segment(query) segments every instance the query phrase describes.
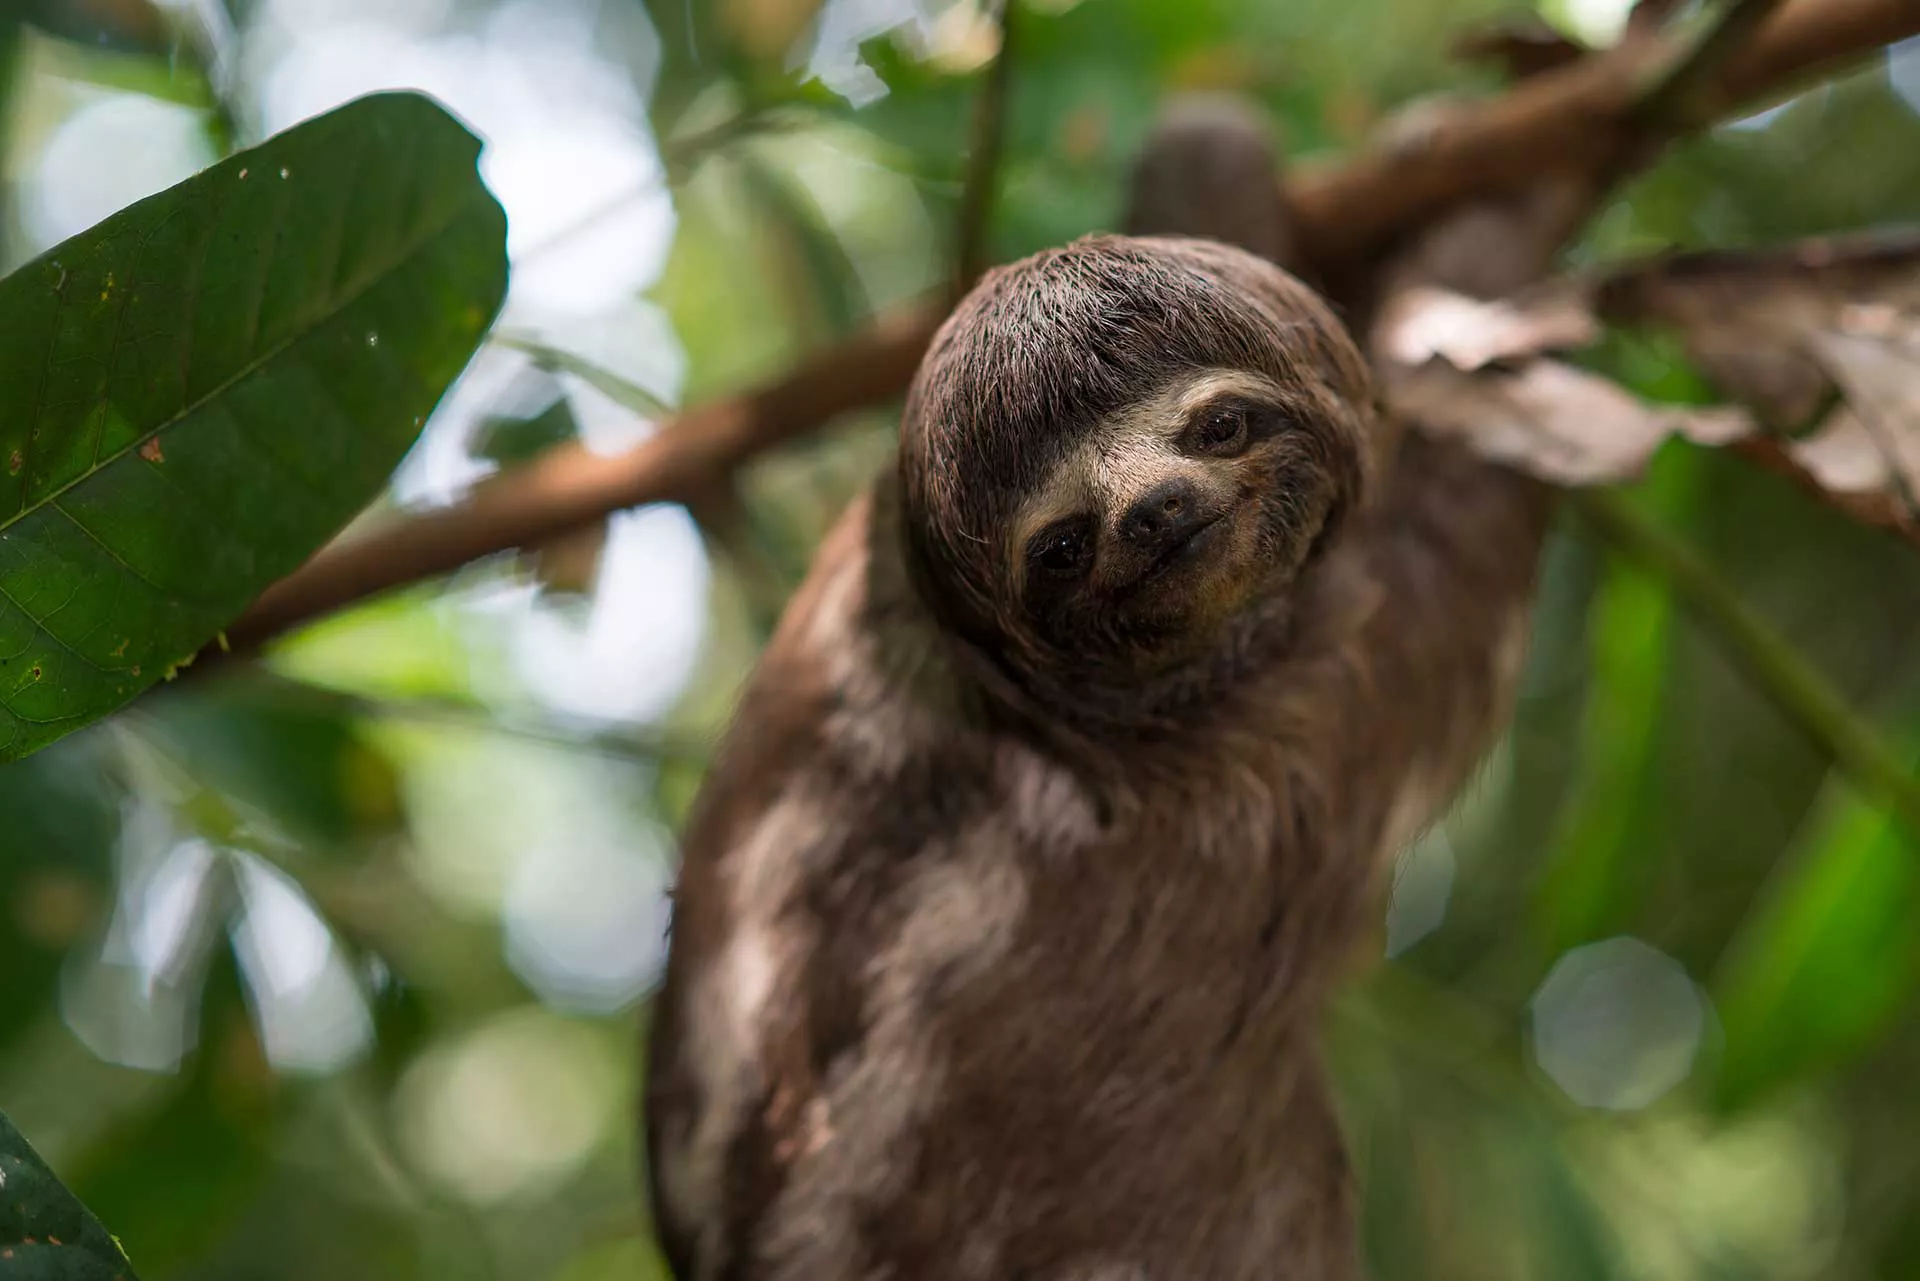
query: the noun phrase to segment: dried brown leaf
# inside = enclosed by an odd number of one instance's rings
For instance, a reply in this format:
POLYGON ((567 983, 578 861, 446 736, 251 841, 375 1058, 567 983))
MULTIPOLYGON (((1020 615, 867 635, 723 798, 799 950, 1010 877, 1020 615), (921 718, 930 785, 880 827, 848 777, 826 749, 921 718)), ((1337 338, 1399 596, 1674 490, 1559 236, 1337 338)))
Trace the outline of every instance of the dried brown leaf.
POLYGON ((1691 358, 1725 394, 1750 406, 1773 430, 1792 431, 1810 424, 1832 398, 1838 380, 1820 347, 1819 334, 1850 333, 1890 339, 1911 328, 1920 314, 1920 236, 1903 234, 1803 241, 1779 249, 1668 254, 1614 270, 1597 287, 1594 304, 1606 320, 1668 327, 1679 332, 1691 358))
POLYGON ((1920 326, 1911 325, 1911 318, 1891 318, 1881 337, 1862 330, 1847 333, 1821 332, 1813 338, 1820 358, 1847 398, 1845 407, 1881 459, 1880 486, 1896 496, 1911 516, 1917 510, 1914 498, 1920 491, 1920 326))
POLYGON ((1419 286, 1400 292, 1384 306, 1375 330, 1376 349, 1387 359, 1406 366, 1418 366, 1437 358, 1469 373, 1492 363, 1588 346, 1600 336, 1600 326, 1582 290, 1559 288, 1537 291, 1513 300, 1484 301, 1432 286, 1419 286))
POLYGON ((1389 379, 1389 394, 1395 409, 1431 435, 1465 441, 1483 455, 1565 485, 1590 485, 1627 479, 1637 474, 1661 443, 1674 434, 1707 445, 1724 445, 1753 431, 1752 421, 1742 410, 1731 407, 1702 408, 1656 405, 1645 402, 1606 378, 1552 359, 1534 359, 1515 369, 1483 368, 1470 373, 1438 358, 1414 369, 1403 369, 1389 379))
POLYGON ((1428 286, 1405 289, 1385 303, 1371 336, 1395 410, 1431 433, 1469 441, 1482 453, 1564 484, 1591 484, 1632 476, 1664 439, 1676 434, 1710 446, 1739 442, 1743 453, 1820 491, 1853 516, 1915 535, 1920 523, 1920 236, 1903 234, 1801 242, 1775 250, 1666 254, 1592 275, 1567 277, 1499 302, 1483 302, 1428 286), (1704 410, 1648 404, 1607 380, 1551 358, 1592 343, 1605 319, 1674 330, 1707 377, 1745 410, 1704 410), (1796 441, 1787 434, 1818 420, 1818 429, 1796 441), (1754 435, 1756 418, 1772 436, 1754 435))
POLYGON ((1882 491, 1892 477, 1886 453, 1849 405, 1838 405, 1815 432, 1786 446, 1787 455, 1825 489, 1837 493, 1855 494, 1882 491))

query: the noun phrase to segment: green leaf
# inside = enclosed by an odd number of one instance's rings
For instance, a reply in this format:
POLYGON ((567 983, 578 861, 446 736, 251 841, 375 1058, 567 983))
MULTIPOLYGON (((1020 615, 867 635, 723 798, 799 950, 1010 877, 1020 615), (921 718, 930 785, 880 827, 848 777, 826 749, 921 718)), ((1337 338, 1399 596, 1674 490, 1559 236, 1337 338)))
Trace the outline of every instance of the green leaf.
POLYGON ((64 1186, 4 1115, 0 1115, 0 1281, 133 1281, 134 1274, 118 1243, 101 1224, 64 1186))
MULTIPOLYGON (((564 442, 578 439, 579 431, 568 397, 557 391, 552 402, 536 413, 524 416, 492 415, 483 418, 477 430, 471 447, 475 455, 506 465, 523 463, 564 442)), ((497 334, 495 339, 505 345, 514 345, 497 334)))
MULTIPOLYGON (((1541 883, 1534 910, 1536 929, 1551 955, 1630 927, 1652 873, 1645 836, 1647 823, 1661 812, 1661 710, 1672 696, 1670 662, 1674 609, 1669 587, 1635 563, 1610 563, 1595 594, 1590 617, 1591 687, 1580 733, 1580 768, 1561 828, 1559 847, 1541 883)), ((1670 449, 1656 455, 1644 490, 1644 500, 1657 511, 1683 513, 1699 483, 1690 454, 1670 449)))
POLYGON ((1732 1111, 1764 1098, 1780 1086, 1841 1064, 1876 1042, 1909 1005, 1920 976, 1920 939, 1912 925, 1920 909, 1920 856, 1910 832, 1885 807, 1836 774, 1797 849, 1775 878, 1727 949, 1714 983, 1715 1003, 1725 1031, 1725 1051, 1717 1088, 1718 1103, 1732 1111))
POLYGON ((20 757, 119 707, 195 653, 266 587, 302 562, 378 493, 496 314, 505 291, 504 214, 476 175, 479 141, 434 103, 416 94, 378 94, 301 125, 111 217, 0 281, 0 762, 20 757))

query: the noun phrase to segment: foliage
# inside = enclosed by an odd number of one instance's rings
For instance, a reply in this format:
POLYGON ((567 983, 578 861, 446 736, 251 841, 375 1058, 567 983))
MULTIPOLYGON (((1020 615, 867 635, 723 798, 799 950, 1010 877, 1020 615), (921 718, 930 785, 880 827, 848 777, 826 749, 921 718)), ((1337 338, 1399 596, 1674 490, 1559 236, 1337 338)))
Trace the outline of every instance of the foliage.
POLYGON ((191 657, 271 582, 297 566, 376 494, 484 333, 505 291, 504 216, 473 173, 478 140, 417 95, 368 98, 235 156, 53 248, 0 282, 0 438, 11 511, 0 520, 0 761, 18 758, 120 706, 191 657))
POLYGON ((0 1228, 0 1269, 10 1278, 35 1281, 40 1278, 60 1278, 64 1281, 133 1281, 133 1275, 122 1250, 94 1216, 72 1197, 18 1132, 4 1117, 0 1117, 0 1228))
MULTIPOLYGON (((667 407, 729 393, 948 279, 975 95, 992 46, 976 3, 905 5, 886 31, 855 21, 879 6, 799 0, 455 0, 446 4, 87 1, 0 16, 0 336, 0 443, 27 441, 43 403, 64 413, 0 538, 0 586, 44 619, 0 648, 30 647, 59 706, 0 696, 25 716, 94 719, 149 686, 376 495, 419 506, 557 441, 606 450, 667 407), (165 591, 152 596, 69 529, 66 577, 26 582, 59 485, 98 490, 93 529, 165 591), (63 180, 146 174, 166 147, 198 161, 62 225, 63 180), (277 355, 232 354, 256 312, 241 283, 268 280, 277 355), (73 351, 117 351, 114 366, 47 362, 61 284, 73 351), (111 344, 138 292, 175 343, 111 344), (423 100, 363 92, 422 85, 489 141, 477 171, 473 137, 423 100), (220 252, 147 254, 139 270, 110 255, 157 236, 220 252), (89 434, 115 430, 119 460, 93 470, 89 434), (93 381, 49 399, 38 380, 50 367, 93 381), (97 679, 61 643, 126 674, 97 679), (130 490, 177 483, 193 503, 130 490)), ((672 835, 780 598, 839 508, 886 452, 891 421, 874 411, 762 459, 696 514, 661 509, 358 607, 287 638, 259 665, 198 672, 0 772, 0 1106, 156 1278, 541 1276, 576 1281, 660 1275, 635 1193, 633 1043, 662 934, 672 835)), ((1405 857, 1386 933, 1392 960, 1353 984, 1329 1036, 1367 1193, 1367 1245, 1382 1281, 1451 1277, 1872 1278, 1920 1269, 1914 949, 1915 835, 1737 658, 1674 577, 1585 519, 1557 531, 1514 729, 1457 812, 1405 857)), ((1491 2, 1032 0, 1022 7, 989 253, 1002 259, 1111 223, 1127 162, 1165 93, 1219 87, 1258 96, 1294 155, 1350 146, 1403 102, 1491 86, 1445 50, 1491 2)), ((1915 762, 1920 557, 1745 460, 1669 441, 1622 494, 1625 518, 1667 537, 1902 763, 1915 762)), ((1748 126, 1687 142, 1601 214, 1568 257, 1584 267, 1668 247, 1741 246, 1920 218, 1905 158, 1920 141, 1911 50, 1748 126)), ((1714 363, 1663 334, 1617 328, 1580 360, 1660 406, 1714 399, 1714 363)), ((54 736, 19 728, 11 755, 54 736)))

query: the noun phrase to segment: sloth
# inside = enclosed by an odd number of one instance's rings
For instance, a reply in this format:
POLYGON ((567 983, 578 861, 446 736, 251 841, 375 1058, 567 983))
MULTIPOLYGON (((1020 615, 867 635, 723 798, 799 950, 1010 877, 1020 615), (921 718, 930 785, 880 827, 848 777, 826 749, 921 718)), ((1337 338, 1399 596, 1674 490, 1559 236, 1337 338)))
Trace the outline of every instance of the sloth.
POLYGON ((905 403, 897 460, 835 525, 760 661, 686 829, 666 976, 651 1019, 645 1141, 656 1230, 681 1281, 1218 1280, 1358 1277, 1352 1181, 1317 1037, 1324 999, 1368 937, 1389 858, 1444 808, 1502 726, 1521 661, 1547 497, 1535 482, 1414 434, 1389 450, 1364 359, 1327 304, 1274 263, 1214 239, 1100 234, 990 272, 961 302, 926 354, 905 403))

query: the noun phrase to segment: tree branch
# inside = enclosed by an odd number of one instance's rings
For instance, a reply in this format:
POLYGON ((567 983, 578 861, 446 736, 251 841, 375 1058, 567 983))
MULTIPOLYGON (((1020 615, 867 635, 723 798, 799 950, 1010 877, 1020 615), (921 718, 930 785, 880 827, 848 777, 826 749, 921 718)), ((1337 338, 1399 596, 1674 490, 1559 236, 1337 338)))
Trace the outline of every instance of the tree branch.
MULTIPOLYGON (((902 392, 942 316, 938 305, 927 304, 882 318, 870 331, 815 357, 796 371, 750 394, 687 411, 625 455, 601 458, 570 444, 490 480, 452 507, 401 518, 386 528, 332 545, 265 593, 226 634, 232 651, 245 654, 267 639, 360 599, 457 569, 466 563, 546 539, 626 507, 696 495, 758 453, 799 436, 846 412, 902 392)), ((1651 75, 1677 55, 1673 41, 1649 37, 1530 79, 1500 98, 1462 108, 1416 148, 1378 147, 1341 166, 1298 175, 1286 193, 1309 261, 1322 275, 1360 260, 1471 198, 1526 188, 1546 173, 1600 164, 1618 143, 1651 75)), ((1720 67, 1701 99, 1715 115, 1920 31, 1920 6, 1909 0, 1793 0, 1720 67)), ((201 660, 215 661, 222 651, 209 646, 201 660)))
MULTIPOLYGON (((487 480, 457 505, 400 518, 387 527, 326 547, 295 573, 275 584, 226 632, 230 651, 243 655, 271 637, 365 597, 451 571, 480 558, 545 540, 624 508, 696 495, 755 455, 808 432, 842 413, 885 400, 905 388, 941 317, 936 307, 918 306, 884 317, 869 330, 756 391, 687 411, 663 424, 657 433, 631 451, 611 457, 595 455, 575 443, 556 447, 528 464, 487 480)), ((211 646, 201 657, 210 662, 221 651, 211 646)))
POLYGON ((1651 132, 1666 133, 1691 127, 1701 109, 1699 103, 1712 101, 1717 79, 1729 61, 1750 45, 1757 31, 1779 6, 1781 0, 1732 0, 1698 40, 1662 70, 1631 107, 1630 118, 1651 132))
MULTIPOLYGON (((1621 145, 1648 78, 1675 56, 1671 39, 1635 39, 1575 64, 1530 78, 1499 98, 1460 108, 1414 145, 1376 147, 1344 163, 1299 175, 1290 186, 1289 202, 1307 257, 1327 275, 1349 267, 1445 211, 1473 198, 1525 189, 1553 170, 1583 169, 1602 162, 1621 145)), ((1793 0, 1769 19, 1743 48, 1721 66, 1698 100, 1705 120, 1720 118, 1763 97, 1778 96, 1811 76, 1920 32, 1920 6, 1909 0, 1793 0)))

